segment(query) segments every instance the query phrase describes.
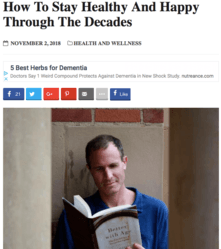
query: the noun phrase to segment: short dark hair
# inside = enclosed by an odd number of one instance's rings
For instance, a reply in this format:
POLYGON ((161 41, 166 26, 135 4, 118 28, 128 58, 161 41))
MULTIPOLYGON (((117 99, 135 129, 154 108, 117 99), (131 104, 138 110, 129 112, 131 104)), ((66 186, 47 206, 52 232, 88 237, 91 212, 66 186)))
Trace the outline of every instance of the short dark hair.
POLYGON ((96 136, 95 138, 88 142, 87 146, 86 147, 86 161, 89 168, 91 168, 90 161, 90 156, 92 152, 102 148, 102 149, 106 149, 111 142, 116 146, 120 154, 121 160, 123 161, 124 154, 123 147, 121 141, 117 138, 113 136, 109 135, 98 135, 100 136, 96 136))

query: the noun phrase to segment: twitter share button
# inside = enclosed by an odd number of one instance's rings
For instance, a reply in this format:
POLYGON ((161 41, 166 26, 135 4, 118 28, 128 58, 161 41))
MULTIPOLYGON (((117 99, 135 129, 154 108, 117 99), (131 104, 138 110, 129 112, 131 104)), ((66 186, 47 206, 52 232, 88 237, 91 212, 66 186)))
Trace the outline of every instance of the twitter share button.
POLYGON ((42 93, 41 88, 26 88, 26 100, 42 100, 42 93))

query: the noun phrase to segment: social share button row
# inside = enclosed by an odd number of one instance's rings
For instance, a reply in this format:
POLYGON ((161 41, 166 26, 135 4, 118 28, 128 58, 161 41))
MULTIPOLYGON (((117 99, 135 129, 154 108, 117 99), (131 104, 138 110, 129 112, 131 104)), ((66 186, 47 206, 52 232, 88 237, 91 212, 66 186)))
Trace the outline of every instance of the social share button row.
MULTIPOLYGON (((110 91, 110 100, 115 101, 120 101, 131 100, 131 89, 129 88, 111 88, 110 91)), ((4 88, 3 91, 3 100, 24 100, 25 98, 25 89, 23 88, 4 88)), ((26 88, 26 100, 42 100, 42 88, 26 88)), ((77 100, 77 88, 61 88, 61 100, 77 100)), ((43 88, 43 99, 46 100, 59 100, 59 88, 43 88)), ((79 88, 78 91, 78 100, 94 100, 94 88, 79 88)), ((108 88, 96 88, 96 100, 108 100, 108 88)))

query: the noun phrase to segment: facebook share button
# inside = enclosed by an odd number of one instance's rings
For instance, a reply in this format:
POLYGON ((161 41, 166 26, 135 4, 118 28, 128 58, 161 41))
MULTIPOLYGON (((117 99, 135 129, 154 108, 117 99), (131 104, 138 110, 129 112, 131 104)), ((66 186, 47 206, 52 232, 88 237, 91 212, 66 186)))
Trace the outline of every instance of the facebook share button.
POLYGON ((3 100, 24 100, 24 88, 3 88, 3 100))
POLYGON ((131 100, 131 89, 129 88, 111 88, 110 91, 110 100, 123 101, 127 101, 131 100))

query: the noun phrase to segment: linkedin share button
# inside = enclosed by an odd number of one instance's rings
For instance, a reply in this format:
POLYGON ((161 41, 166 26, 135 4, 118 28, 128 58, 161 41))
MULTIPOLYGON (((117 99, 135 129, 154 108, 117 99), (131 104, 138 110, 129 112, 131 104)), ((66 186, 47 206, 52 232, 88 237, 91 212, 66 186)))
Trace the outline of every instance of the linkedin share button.
POLYGON ((110 100, 121 101, 130 101, 131 99, 131 89, 129 88, 111 88, 110 91, 110 100))

